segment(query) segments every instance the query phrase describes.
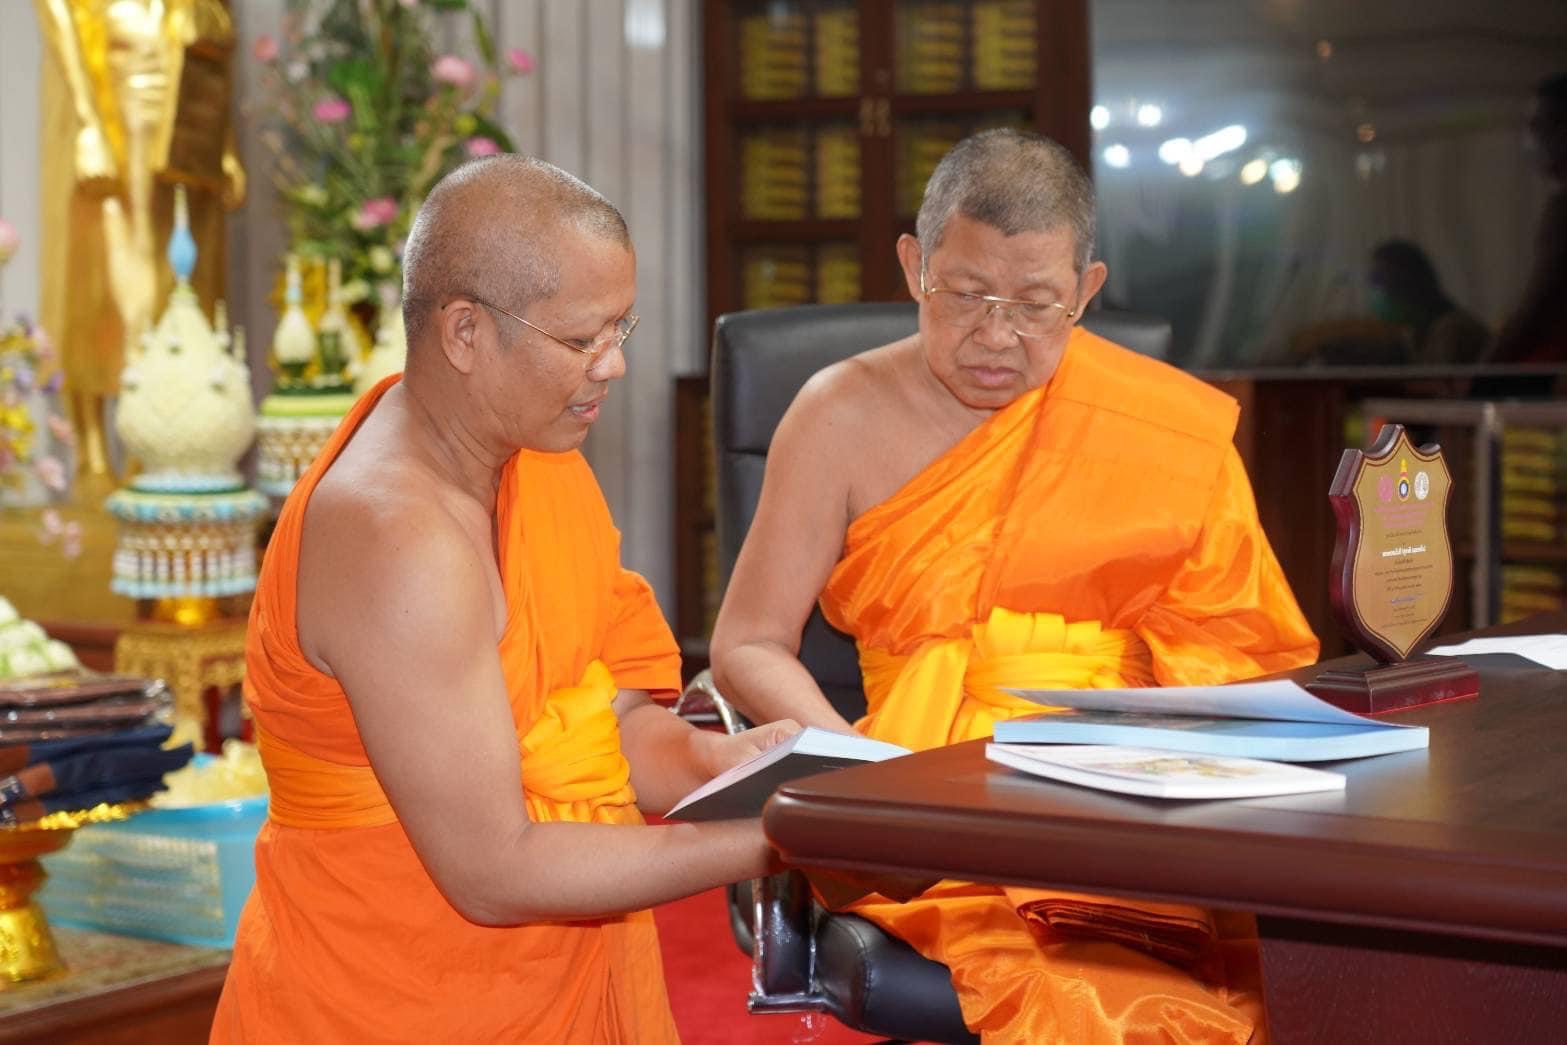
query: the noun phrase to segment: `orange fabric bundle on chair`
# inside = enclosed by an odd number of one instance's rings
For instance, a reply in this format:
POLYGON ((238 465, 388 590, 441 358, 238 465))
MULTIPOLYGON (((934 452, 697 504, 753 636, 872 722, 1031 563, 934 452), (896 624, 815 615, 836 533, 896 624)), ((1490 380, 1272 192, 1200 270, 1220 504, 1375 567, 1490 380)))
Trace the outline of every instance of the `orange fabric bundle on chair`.
POLYGON ((1117 942, 1184 969, 1194 969, 1211 954, 1218 937, 1213 918, 1204 910, 1187 905, 1123 902, 1112 898, 1063 893, 1058 893, 1023 902, 1017 909, 1037 938, 1048 943, 1055 937, 1099 938, 1117 942))
MULTIPOLYGON (((868 735, 918 749, 989 736, 996 721, 1040 708, 1005 691, 1006 687, 1083 688, 1221 683, 1311 663, 1318 649, 1261 530, 1244 468, 1232 445, 1237 404, 1206 385, 1076 328, 1053 379, 1002 408, 888 499, 856 518, 820 602, 829 622, 858 640, 869 711, 857 726, 868 735)), ((1262 1023, 1253 946, 1248 967, 1196 979, 1179 965, 1204 948, 1205 914, 1168 906, 943 881, 910 903, 863 901, 852 908, 950 968, 967 1023, 994 1042, 1118 1042, 1146 1031, 1149 1040, 1245 1043, 1262 1023), (1036 938, 1029 924, 1056 930, 1036 938)))

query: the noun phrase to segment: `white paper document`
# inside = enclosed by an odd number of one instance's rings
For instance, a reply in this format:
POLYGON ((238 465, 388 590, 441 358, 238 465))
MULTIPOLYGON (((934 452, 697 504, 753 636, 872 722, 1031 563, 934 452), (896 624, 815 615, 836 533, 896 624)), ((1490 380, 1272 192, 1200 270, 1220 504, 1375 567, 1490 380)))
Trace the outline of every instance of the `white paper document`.
POLYGON ((985 750, 987 759, 1027 773, 1080 786, 1158 798, 1181 799, 1241 798, 1345 789, 1346 779, 1343 774, 1253 759, 1185 754, 1177 752, 1118 746, 1048 746, 990 743, 985 750))
POLYGON ((1446 656, 1460 656, 1499 653, 1513 654, 1555 670, 1567 670, 1567 634, 1540 634, 1535 635, 1501 636, 1473 638, 1460 643, 1435 647, 1426 651, 1433 655, 1446 656))

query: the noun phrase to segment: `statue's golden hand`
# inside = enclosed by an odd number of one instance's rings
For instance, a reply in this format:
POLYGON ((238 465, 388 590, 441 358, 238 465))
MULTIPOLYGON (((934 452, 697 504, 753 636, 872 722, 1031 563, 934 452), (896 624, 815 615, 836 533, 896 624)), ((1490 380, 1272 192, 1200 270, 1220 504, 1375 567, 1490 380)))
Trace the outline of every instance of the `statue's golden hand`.
POLYGON ((75 143, 75 170, 78 183, 85 187, 101 191, 116 191, 119 173, 109 144, 100 128, 92 124, 79 129, 75 143))
POLYGON ((111 294, 120 313, 128 347, 135 345, 141 334, 150 329, 154 311, 158 270, 149 223, 143 220, 128 221, 119 197, 110 195, 102 204, 111 294))
POLYGON ((231 149, 225 149, 222 158, 221 165, 224 177, 221 203, 227 209, 235 209, 243 204, 247 190, 247 177, 246 172, 237 154, 231 149))

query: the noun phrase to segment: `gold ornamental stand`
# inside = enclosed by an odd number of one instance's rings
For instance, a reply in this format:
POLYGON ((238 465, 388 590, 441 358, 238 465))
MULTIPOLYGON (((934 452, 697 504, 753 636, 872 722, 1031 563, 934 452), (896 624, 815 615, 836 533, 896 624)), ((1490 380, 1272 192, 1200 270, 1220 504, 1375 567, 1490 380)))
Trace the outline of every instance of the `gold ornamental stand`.
POLYGON ((162 679, 174 695, 176 719, 196 722, 205 734, 208 716, 203 694, 208 687, 223 689, 240 683, 244 676, 246 619, 242 617, 219 617, 194 626, 165 621, 140 621, 127 627, 117 638, 115 648, 115 670, 120 673, 162 679))
POLYGON ((122 820, 146 807, 145 801, 100 805, 90 810, 54 813, 26 824, 0 828, 0 991, 10 984, 47 977, 64 970, 43 911, 31 897, 47 876, 38 858, 65 847, 75 829, 88 824, 122 820))

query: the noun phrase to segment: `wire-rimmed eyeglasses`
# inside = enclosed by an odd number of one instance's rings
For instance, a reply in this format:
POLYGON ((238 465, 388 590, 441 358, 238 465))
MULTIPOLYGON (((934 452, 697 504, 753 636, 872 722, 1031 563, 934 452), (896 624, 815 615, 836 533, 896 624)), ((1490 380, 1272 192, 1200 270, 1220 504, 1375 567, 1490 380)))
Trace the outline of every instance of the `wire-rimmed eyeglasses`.
POLYGON ((987 321, 992 312, 1000 309, 1004 321, 1019 337, 1040 338, 1057 334, 1066 328, 1078 311, 1059 302, 1040 302, 967 292, 943 287, 927 286, 927 272, 922 264, 920 274, 920 290, 931 309, 932 317, 945 325, 971 329, 987 321))
POLYGON ((587 365, 589 369, 613 349, 622 347, 638 324, 640 317, 630 313, 614 322, 611 327, 590 341, 564 338, 498 305, 468 293, 467 298, 487 308, 500 313, 522 324, 572 350, 587 357, 587 365))

